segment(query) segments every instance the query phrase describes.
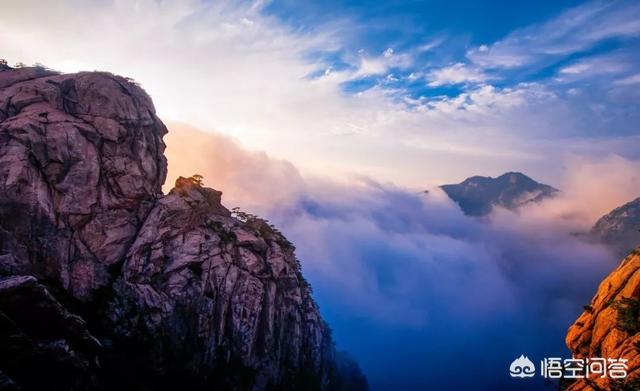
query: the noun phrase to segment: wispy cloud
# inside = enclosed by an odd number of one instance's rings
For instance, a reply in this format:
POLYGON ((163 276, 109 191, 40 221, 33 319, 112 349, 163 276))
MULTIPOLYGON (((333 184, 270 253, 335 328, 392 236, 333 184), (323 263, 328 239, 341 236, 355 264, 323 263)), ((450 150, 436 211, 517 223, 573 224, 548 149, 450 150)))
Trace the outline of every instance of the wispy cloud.
POLYGON ((443 44, 444 40, 444 38, 437 38, 424 43, 419 45, 416 50, 419 52, 427 52, 432 50, 438 47, 443 44))
POLYGON ((634 70, 634 64, 636 60, 634 54, 615 52, 613 53, 584 57, 568 65, 563 67, 558 71, 558 75, 555 80, 562 82, 574 82, 579 80, 590 79, 603 76, 611 78, 634 70))
POLYGON ((359 53, 359 62, 355 71, 345 71, 345 80, 354 79, 366 76, 379 75, 386 75, 390 70, 395 68, 402 69, 406 69, 412 65, 412 60, 409 54, 403 53, 396 53, 392 48, 388 48, 377 56, 371 56, 363 52, 359 53))
POLYGON ((637 37, 640 33, 640 4, 633 1, 614 1, 610 2, 596 1, 569 10, 546 22, 515 31, 502 40, 489 45, 483 45, 468 51, 467 56, 473 63, 486 68, 511 68, 529 65, 577 52, 589 49, 599 42, 611 38, 637 37))
MULTIPOLYGON (((478 64, 449 59, 438 65, 438 51, 446 46, 437 33, 410 48, 390 42, 375 51, 348 52, 345 25, 341 22, 296 29, 265 11, 270 8, 259 2, 209 2, 194 0, 177 3, 152 1, 68 2, 52 4, 26 0, 6 5, 0 15, 0 53, 11 61, 39 62, 64 71, 103 69, 135 78, 150 93, 162 118, 186 122, 231 135, 247 145, 295 162, 304 172, 328 172, 337 177, 355 172, 414 187, 442 179, 457 180, 475 173, 499 174, 501 170, 517 168, 550 176, 555 173, 544 165, 557 160, 579 142, 607 145, 602 138, 633 134, 633 119, 639 117, 630 86, 637 68, 615 75, 615 91, 602 90, 579 93, 581 85, 571 85, 575 94, 565 93, 556 81, 515 81, 501 73, 488 71, 478 64), (447 95, 430 96, 442 86, 447 95), (354 84, 362 88, 346 89, 354 84)), ((522 46, 544 47, 546 23, 511 34, 503 41, 474 49, 483 55, 495 55, 497 47, 506 56, 522 46)), ((617 20, 623 16, 610 16, 619 8, 631 13, 636 7, 627 3, 611 5, 596 3, 563 14, 549 24, 561 26, 568 15, 580 16, 581 23, 569 19, 564 22, 579 25, 590 20, 617 20)), ((589 73, 583 64, 582 73, 557 73, 565 78, 589 73)), ((634 24, 619 22, 628 35, 634 24)), ((567 69, 581 61, 566 64, 567 69)))
POLYGON ((427 78, 429 81, 428 85, 434 87, 451 84, 472 83, 477 83, 486 81, 489 77, 480 70, 462 63, 456 63, 446 67, 440 68, 432 71, 428 74, 427 78))
POLYGON ((626 86, 640 84, 640 73, 635 74, 615 81, 614 84, 620 86, 626 86))

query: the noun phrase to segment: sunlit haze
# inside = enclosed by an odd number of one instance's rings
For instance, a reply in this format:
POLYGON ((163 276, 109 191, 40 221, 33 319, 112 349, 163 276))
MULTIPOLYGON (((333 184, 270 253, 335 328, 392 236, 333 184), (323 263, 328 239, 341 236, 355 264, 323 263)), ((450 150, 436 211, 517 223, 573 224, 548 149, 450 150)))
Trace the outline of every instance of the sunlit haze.
POLYGON ((636 2, 594 3, 563 7, 541 6, 530 12, 516 4, 486 5, 485 13, 498 12, 510 21, 477 20, 439 1, 430 4, 358 6, 347 2, 328 5, 297 5, 287 2, 159 2, 145 1, 12 2, 4 4, 0 21, 0 52, 9 62, 40 63, 60 71, 107 70, 136 79, 151 94, 161 117, 229 135, 248 148, 267 151, 273 157, 287 159, 306 172, 335 176, 362 174, 412 188, 457 181, 474 174, 499 175, 507 167, 559 186, 558 170, 573 153, 599 158, 615 154, 628 159, 638 158, 638 66, 639 6, 636 2), (451 17, 449 26, 436 19, 451 17))

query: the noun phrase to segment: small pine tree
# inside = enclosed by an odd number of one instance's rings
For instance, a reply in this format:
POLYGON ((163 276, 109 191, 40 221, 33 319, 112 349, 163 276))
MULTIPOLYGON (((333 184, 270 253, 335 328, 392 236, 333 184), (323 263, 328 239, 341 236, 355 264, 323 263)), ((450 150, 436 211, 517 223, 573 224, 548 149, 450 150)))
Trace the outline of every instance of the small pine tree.
POLYGON ((195 184, 201 187, 203 186, 203 176, 199 174, 193 174, 189 179, 195 184))

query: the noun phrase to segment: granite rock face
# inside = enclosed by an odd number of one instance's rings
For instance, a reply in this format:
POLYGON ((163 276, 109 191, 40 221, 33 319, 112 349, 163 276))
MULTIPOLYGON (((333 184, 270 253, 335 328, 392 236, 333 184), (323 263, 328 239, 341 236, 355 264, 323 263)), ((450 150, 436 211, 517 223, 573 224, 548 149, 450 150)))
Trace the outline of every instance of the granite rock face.
POLYGON ((166 164, 162 139, 167 130, 156 116, 152 102, 143 90, 123 78, 103 73, 83 73, 72 75, 59 75, 40 68, 24 68, 0 73, 0 235, 2 247, 0 272, 7 274, 29 274, 41 279, 54 281, 73 297, 83 301, 90 301, 94 292, 110 282, 109 268, 120 261, 133 241, 141 223, 158 198, 166 175, 166 164))
POLYGON ((602 281, 591 303, 585 306, 585 310, 569 329, 566 338, 567 345, 575 357, 582 358, 592 358, 623 359, 628 360, 627 378, 623 380, 613 380, 608 377, 603 378, 598 375, 593 375, 586 379, 581 379, 573 383, 567 384, 567 389, 576 390, 640 389, 640 246, 623 260, 621 264, 608 276, 602 281))
POLYGON ((180 178, 169 195, 160 192, 167 172, 162 137, 168 131, 156 115, 150 97, 131 80, 105 73, 59 74, 40 67, 0 70, 0 329, 0 389, 42 389, 41 381, 51 390, 181 389, 278 390, 330 390, 367 389, 366 381, 352 361, 335 351, 328 326, 323 321, 300 269, 292 244, 264 220, 241 212, 232 213, 221 204, 221 193, 205 187, 195 178, 180 178))
POLYGON ((627 253, 640 244, 640 197, 639 197, 615 209, 597 221, 591 230, 590 234, 599 240, 612 247, 622 256, 627 253))

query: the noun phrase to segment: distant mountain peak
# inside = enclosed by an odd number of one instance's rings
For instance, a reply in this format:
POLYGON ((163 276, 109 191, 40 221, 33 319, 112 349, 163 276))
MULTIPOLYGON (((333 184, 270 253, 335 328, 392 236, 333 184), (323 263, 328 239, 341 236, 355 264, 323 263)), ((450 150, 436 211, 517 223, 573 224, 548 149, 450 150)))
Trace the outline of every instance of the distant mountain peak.
POLYGON ((498 180, 507 178, 510 182, 514 183, 520 181, 528 181, 535 182, 534 180, 524 174, 520 172, 508 172, 504 174, 497 178, 498 180))
POLYGON ((539 183, 522 173, 518 172, 508 172, 495 178, 491 177, 475 176, 470 177, 458 184, 449 184, 440 186, 450 198, 459 205, 465 214, 475 216, 483 216, 492 212, 494 206, 498 206, 513 210, 525 204, 532 202, 538 202, 555 194, 558 190, 548 185, 539 183))

